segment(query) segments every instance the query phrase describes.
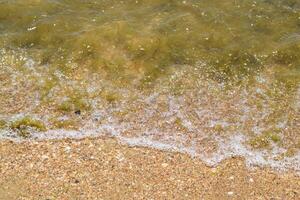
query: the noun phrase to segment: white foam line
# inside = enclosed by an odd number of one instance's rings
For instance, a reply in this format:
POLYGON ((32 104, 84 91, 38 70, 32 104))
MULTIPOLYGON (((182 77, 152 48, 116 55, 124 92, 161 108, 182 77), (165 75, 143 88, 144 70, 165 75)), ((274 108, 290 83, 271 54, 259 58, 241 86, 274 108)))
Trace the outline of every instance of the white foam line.
MULTIPOLYGON (((246 140, 243 135, 236 135, 226 140, 219 140, 219 150, 212 155, 208 157, 207 161, 214 163, 218 163, 227 158, 237 156, 245 158, 247 166, 251 167, 256 166, 261 166, 270 167, 277 170, 284 171, 289 170, 293 170, 300 174, 300 153, 298 152, 295 156, 291 157, 286 157, 282 159, 278 159, 275 157, 283 153, 287 150, 274 146, 273 147, 271 153, 266 151, 259 150, 261 151, 249 149, 242 143, 246 140)), ((206 158, 201 158, 204 159, 206 158)))
POLYGON ((184 153, 186 153, 193 157, 197 157, 198 156, 196 152, 193 148, 179 147, 177 147, 171 144, 164 143, 157 141, 152 140, 147 138, 134 138, 118 137, 118 138, 121 142, 126 144, 130 146, 148 147, 161 150, 168 151, 184 153))
POLYGON ((197 157, 209 166, 215 166, 226 159, 234 157, 241 157, 245 158, 246 164, 249 168, 260 166, 267 167, 280 171, 294 170, 300 176, 300 153, 298 152, 295 156, 278 160, 274 157, 277 155, 286 151, 277 147, 274 147, 270 158, 270 152, 248 149, 244 143, 245 139, 243 135, 238 134, 227 139, 217 138, 219 149, 215 152, 211 154, 199 153, 193 146, 187 147, 177 144, 172 144, 165 142, 155 140, 150 137, 142 137, 128 138, 120 135, 124 127, 119 126, 107 125, 102 125, 100 128, 75 131, 61 130, 52 130, 45 132, 41 132, 33 133, 31 138, 27 139, 21 139, 13 135, 0 133, 1 137, 0 140, 11 140, 19 142, 31 140, 43 141, 44 140, 57 140, 69 138, 72 139, 80 139, 90 137, 110 136, 114 137, 122 143, 132 146, 148 147, 165 151, 185 153, 193 157, 197 157))

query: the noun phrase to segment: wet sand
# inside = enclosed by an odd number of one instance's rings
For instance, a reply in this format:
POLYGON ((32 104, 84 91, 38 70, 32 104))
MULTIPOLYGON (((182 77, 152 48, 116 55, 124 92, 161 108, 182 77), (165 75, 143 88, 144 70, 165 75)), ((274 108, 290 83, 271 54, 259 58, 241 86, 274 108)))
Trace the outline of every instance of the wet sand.
POLYGON ((299 199, 300 193, 300 177, 293 172, 275 172, 269 169, 256 169, 248 170, 242 158, 234 158, 225 161, 215 168, 208 167, 200 160, 181 153, 167 152, 147 148, 131 147, 119 143, 113 138, 88 138, 87 139, 32 142, 16 143, 8 141, 0 142, 0 200, 27 199, 51 200, 64 199, 299 199))

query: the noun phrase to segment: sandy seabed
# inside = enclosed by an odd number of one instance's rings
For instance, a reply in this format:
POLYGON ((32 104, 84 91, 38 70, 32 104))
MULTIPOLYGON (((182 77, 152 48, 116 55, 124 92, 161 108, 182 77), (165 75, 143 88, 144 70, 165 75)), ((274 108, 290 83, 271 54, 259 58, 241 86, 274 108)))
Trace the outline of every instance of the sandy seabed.
POLYGON ((278 172, 265 168, 248 169, 242 158, 234 158, 226 160, 214 168, 206 166, 203 162, 196 158, 192 158, 186 154, 162 151, 148 148, 136 147, 121 144, 113 138, 88 138, 77 140, 66 139, 62 140, 34 141, 18 143, 9 141, 0 142, 0 200, 29 199, 47 200, 90 199, 220 199, 300 199, 300 177, 294 172, 278 172))

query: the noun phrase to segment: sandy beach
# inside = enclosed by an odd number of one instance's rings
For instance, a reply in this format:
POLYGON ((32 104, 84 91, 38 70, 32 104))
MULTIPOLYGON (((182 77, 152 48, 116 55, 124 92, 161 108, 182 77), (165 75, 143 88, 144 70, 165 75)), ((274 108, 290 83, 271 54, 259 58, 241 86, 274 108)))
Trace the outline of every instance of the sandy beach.
POLYGON ((121 199, 172 200, 182 199, 191 200, 249 200, 300 200, 300 0, 160 0, 128 1, 92 0, 0 0, 0 200, 117 200, 121 199))
POLYGON ((122 144, 111 138, 88 138, 80 140, 73 140, 69 139, 56 141, 35 141, 19 143, 8 141, 2 141, 0 145, 0 200, 25 199, 39 199, 43 200, 74 199, 298 199, 300 194, 300 178, 293 172, 276 172, 269 169, 248 169, 241 158, 234 158, 225 161, 214 168, 207 166, 198 159, 181 153, 167 152, 147 148, 131 147, 122 144))

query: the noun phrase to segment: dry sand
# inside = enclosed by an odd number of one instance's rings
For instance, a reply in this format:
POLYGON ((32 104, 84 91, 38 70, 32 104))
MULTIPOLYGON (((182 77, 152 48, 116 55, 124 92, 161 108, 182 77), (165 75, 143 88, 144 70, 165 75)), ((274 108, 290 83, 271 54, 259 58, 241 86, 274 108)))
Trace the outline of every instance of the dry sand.
POLYGON ((32 142, 17 143, 6 141, 0 142, 0 199, 6 200, 23 199, 51 200, 66 199, 175 199, 300 199, 300 177, 292 172, 275 172, 269 169, 260 169, 250 170, 245 167, 244 161, 240 158, 234 158, 225 161, 216 168, 209 167, 199 160, 180 153, 166 152, 147 148, 131 147, 119 143, 113 138, 96 138, 92 139, 88 139, 32 142))

